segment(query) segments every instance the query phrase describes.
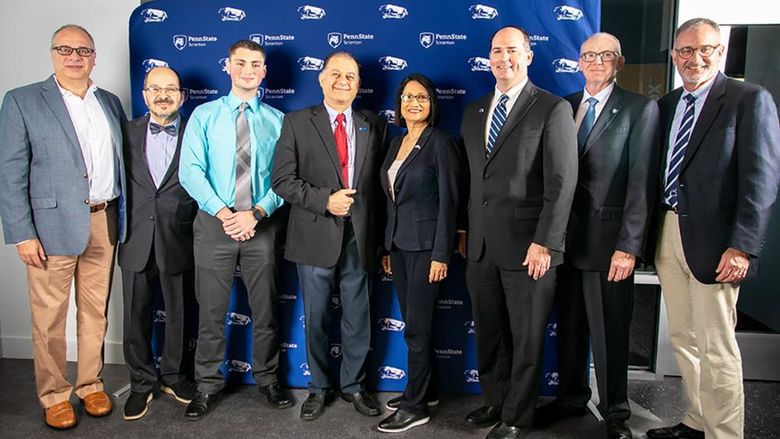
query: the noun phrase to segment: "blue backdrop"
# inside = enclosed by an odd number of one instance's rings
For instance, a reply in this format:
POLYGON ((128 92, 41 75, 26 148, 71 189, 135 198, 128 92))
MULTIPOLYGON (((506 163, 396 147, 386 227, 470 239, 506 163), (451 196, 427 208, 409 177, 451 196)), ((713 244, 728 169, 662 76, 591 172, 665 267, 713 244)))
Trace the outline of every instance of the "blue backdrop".
MULTIPOLYGON (((197 3, 173 0, 160 0, 142 4, 130 17, 130 61, 133 116, 138 117, 147 111, 141 95, 143 77, 148 68, 168 64, 180 73, 187 98, 182 111, 188 115, 195 106, 229 93, 231 83, 226 73, 227 48, 238 39, 252 39, 266 48, 268 73, 257 94, 266 103, 286 112, 321 102, 322 96, 316 77, 326 55, 335 49, 352 52, 361 62, 361 87, 355 104, 375 111, 390 121, 394 120, 393 99, 397 87, 403 77, 415 71, 426 74, 436 83, 442 110, 441 127, 457 134, 464 105, 493 90, 494 82, 488 63, 490 37, 496 29, 509 24, 521 25, 529 32, 534 58, 528 74, 536 85, 562 96, 583 88, 583 79, 577 72, 578 48, 585 38, 599 29, 600 2, 596 0, 509 0, 484 2, 457 0, 423 2, 319 0, 292 2, 266 2, 242 0, 202 0, 197 3)), ((451 392, 480 392, 470 303, 465 286, 463 260, 456 256, 444 284, 434 320, 436 363, 441 389, 451 392)), ((369 386, 376 390, 401 391, 406 383, 406 351, 403 339, 403 325, 391 281, 377 274, 372 298, 373 338, 368 368, 369 386)), ((294 266, 284 261, 280 266, 279 312, 282 377, 292 387, 304 387, 309 379, 303 328, 303 309, 294 266)), ((243 286, 237 276, 226 323, 229 340, 224 367, 231 381, 251 383, 251 315, 243 286)), ((554 342, 556 324, 552 315, 546 342, 541 394, 554 395, 557 382, 554 342)), ((341 354, 336 325, 330 351, 336 364, 341 354)), ((332 302, 334 314, 341 311, 337 295, 332 302)))

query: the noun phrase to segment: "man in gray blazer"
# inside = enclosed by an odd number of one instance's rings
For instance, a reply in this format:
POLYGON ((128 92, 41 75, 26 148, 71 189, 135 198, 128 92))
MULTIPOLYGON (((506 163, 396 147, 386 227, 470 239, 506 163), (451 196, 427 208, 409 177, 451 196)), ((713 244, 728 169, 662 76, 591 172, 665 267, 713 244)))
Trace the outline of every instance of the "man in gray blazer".
POLYGON ((90 77, 95 61, 94 40, 85 29, 76 25, 65 25, 54 33, 50 50, 55 74, 44 81, 9 91, 5 96, 0 114, 0 205, 5 242, 16 246, 20 259, 26 264, 31 308, 34 364, 38 398, 45 411, 45 424, 58 429, 72 428, 78 422, 69 399, 73 391, 81 399, 87 414, 98 417, 108 415, 113 407, 99 375, 103 365, 102 350, 106 327, 106 310, 117 242, 123 242, 125 219, 121 124, 125 116, 118 97, 96 86, 90 77), (75 385, 66 380, 66 321, 71 285, 76 285, 78 357, 78 376, 75 385))
POLYGON ((368 272, 377 268, 378 225, 384 217, 378 172, 384 152, 387 123, 371 112, 351 108, 360 84, 358 62, 348 52, 334 52, 326 58, 319 80, 324 96, 324 103, 286 114, 277 147, 272 176, 274 191, 292 206, 289 218, 285 258, 296 263, 304 300, 307 357, 312 379, 309 385, 310 395, 302 406, 301 417, 305 420, 312 420, 320 416, 333 395, 333 384, 328 374, 330 305, 331 295, 339 285, 343 311, 341 329, 343 351, 339 384, 343 399, 352 402, 357 411, 370 417, 381 414, 376 402, 364 389, 365 364, 370 346, 370 321, 368 272))

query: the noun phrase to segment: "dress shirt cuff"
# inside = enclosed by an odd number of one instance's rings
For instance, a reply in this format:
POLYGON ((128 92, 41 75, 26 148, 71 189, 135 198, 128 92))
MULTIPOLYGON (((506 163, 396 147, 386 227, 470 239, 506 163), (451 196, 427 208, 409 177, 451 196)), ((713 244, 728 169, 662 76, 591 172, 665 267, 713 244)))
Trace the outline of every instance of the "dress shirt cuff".
POLYGON ((16 246, 18 246, 24 244, 33 240, 34 239, 28 239, 24 240, 14 244, 16 246))
POLYGON ((262 208, 265 212, 269 218, 273 212, 277 209, 276 203, 268 196, 266 196, 259 200, 259 202, 255 205, 262 208))
POLYGON ((216 215, 222 208, 227 207, 225 203, 218 197, 214 196, 205 202, 203 206, 203 210, 209 214, 216 217, 216 215))

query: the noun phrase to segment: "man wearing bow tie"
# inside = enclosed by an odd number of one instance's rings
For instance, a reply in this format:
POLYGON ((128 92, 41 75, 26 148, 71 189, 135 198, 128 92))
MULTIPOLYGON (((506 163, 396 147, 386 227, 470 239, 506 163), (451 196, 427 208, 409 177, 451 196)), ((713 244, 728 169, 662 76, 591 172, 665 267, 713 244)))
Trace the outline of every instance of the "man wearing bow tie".
POLYGON ((630 325, 633 306, 634 265, 643 254, 651 192, 647 177, 652 174, 651 155, 659 146, 658 107, 653 100, 624 90, 616 84, 615 79, 624 62, 619 41, 608 33, 597 33, 582 43, 579 67, 586 80, 585 89, 566 97, 574 109, 578 138, 579 172, 567 233, 567 246, 563 264, 558 270, 558 347, 559 387, 557 401, 537 410, 535 423, 542 427, 565 417, 584 415, 592 393, 587 383, 589 339, 592 347, 599 393, 599 410, 607 422, 607 436, 611 439, 632 438, 626 422, 630 415, 627 388, 630 325))
POLYGON ((185 121, 179 113, 183 98, 179 77, 175 71, 165 66, 149 70, 145 78, 143 96, 150 113, 123 125, 123 130, 128 188, 128 217, 129 223, 127 241, 119 247, 119 264, 121 268, 124 300, 124 354, 130 377, 131 393, 124 406, 124 419, 133 420, 144 416, 158 378, 151 349, 154 285, 160 284, 166 315, 164 344, 160 364, 159 379, 162 391, 171 395, 181 402, 187 403, 194 397, 194 385, 186 380, 181 366, 184 347, 184 298, 193 294, 193 237, 192 224, 197 208, 195 202, 180 185, 178 175, 178 162, 185 121))

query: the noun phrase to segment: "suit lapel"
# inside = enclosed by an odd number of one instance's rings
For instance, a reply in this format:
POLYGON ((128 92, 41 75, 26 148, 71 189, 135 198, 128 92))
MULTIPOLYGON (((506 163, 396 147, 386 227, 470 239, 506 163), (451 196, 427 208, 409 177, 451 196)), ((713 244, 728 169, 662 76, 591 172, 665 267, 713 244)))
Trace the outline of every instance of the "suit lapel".
POLYGON ((152 192, 157 189, 152 177, 146 158, 146 141, 147 127, 150 116, 148 114, 132 123, 128 131, 129 151, 131 155, 130 160, 136 160, 142 165, 137 169, 143 169, 147 172, 137 172, 133 174, 139 179, 138 183, 148 187, 152 192))
POLYGON ((489 158, 487 160, 488 163, 495 157, 512 131, 519 123, 527 112, 533 105, 536 101, 537 88, 529 81, 520 93, 500 132, 489 158))
POLYGON ((705 135, 709 130, 713 122, 723 105, 722 98, 725 94, 726 77, 718 73, 711 88, 700 114, 696 121, 688 144, 685 151, 685 156, 681 165, 680 172, 684 171, 687 165, 700 146, 705 135))
POLYGON ((182 141, 186 124, 186 120, 182 116, 179 122, 177 141, 175 151, 171 162, 168 167, 167 171, 160 184, 160 189, 167 185, 173 176, 178 175, 179 161, 182 141))
POLYGON ((580 157, 584 156, 591 148, 621 111, 624 98, 624 92, 616 85, 615 85, 611 94, 604 106, 589 135, 580 157))
POLYGON ((417 142, 415 146, 404 161, 398 171, 398 175, 395 180, 398 181, 405 170, 420 154, 420 153, 427 143, 431 135, 433 127, 427 126, 421 135, 417 142))
POLYGON ((329 117, 324 105, 320 105, 312 109, 312 115, 311 120, 322 140, 321 145, 324 147, 339 180, 342 184, 342 187, 346 188, 348 186, 343 182, 340 164, 337 154, 335 140, 329 117))
POLYGON ((480 140, 474 145, 480 149, 473 155, 477 158, 480 168, 484 168, 486 161, 486 136, 485 131, 488 113, 490 109, 489 107, 492 99, 493 94, 489 94, 480 99, 478 104, 476 117, 473 118, 475 124, 473 128, 477 130, 477 138, 480 140))
POLYGON ((71 119, 59 88, 57 85, 53 75, 49 79, 44 82, 42 88, 42 94, 45 101, 52 111, 70 142, 72 147, 70 151, 74 161, 82 172, 86 173, 86 166, 80 144, 71 119))
MULTIPOLYGON (((369 141, 370 133, 370 126, 364 115, 360 112, 353 109, 352 113, 353 121, 353 125, 355 132, 355 151, 353 177, 353 186, 357 186, 358 178, 366 157, 369 141)), ((344 187, 348 187, 348 182, 344 182, 344 187)))

